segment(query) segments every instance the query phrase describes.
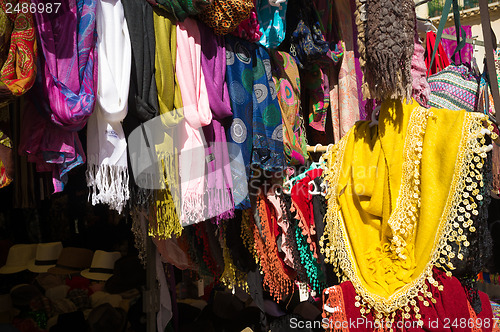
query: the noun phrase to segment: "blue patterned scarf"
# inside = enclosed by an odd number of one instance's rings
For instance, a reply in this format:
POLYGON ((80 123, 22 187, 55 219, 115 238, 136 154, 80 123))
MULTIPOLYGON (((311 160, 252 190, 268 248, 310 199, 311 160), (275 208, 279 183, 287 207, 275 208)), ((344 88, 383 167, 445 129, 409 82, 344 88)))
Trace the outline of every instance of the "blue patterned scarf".
POLYGON ((248 182, 251 177, 251 166, 258 167, 263 170, 277 172, 282 171, 284 166, 282 120, 275 86, 272 78, 270 58, 265 48, 231 36, 226 36, 226 52, 227 64, 226 77, 233 114, 233 120, 229 131, 227 135, 234 189, 233 194, 237 210, 251 207, 248 195, 248 182))

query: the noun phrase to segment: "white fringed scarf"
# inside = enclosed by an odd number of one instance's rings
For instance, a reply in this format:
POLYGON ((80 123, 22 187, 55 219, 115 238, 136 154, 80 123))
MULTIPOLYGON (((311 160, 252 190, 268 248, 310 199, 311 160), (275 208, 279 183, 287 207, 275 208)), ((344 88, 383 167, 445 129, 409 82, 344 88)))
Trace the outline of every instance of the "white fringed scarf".
POLYGON ((127 103, 129 91, 131 66, 131 44, 122 4, 120 0, 98 0, 96 14, 98 41, 98 90, 96 106, 93 114, 88 121, 87 142, 88 163, 87 170, 87 185, 90 189, 89 200, 91 196, 92 204, 104 203, 121 213, 129 197, 129 178, 127 166, 127 144, 121 122, 127 114, 128 107, 127 103))

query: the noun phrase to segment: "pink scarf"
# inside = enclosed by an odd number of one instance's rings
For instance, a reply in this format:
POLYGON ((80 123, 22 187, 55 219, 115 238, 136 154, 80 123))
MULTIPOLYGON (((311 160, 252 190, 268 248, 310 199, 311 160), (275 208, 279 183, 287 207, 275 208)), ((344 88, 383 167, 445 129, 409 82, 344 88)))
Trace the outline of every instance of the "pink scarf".
POLYGON ((208 95, 201 66, 201 41, 199 28, 195 20, 188 18, 182 22, 178 22, 177 31, 177 43, 176 72, 182 97, 184 109, 184 129, 181 138, 182 145, 179 159, 182 199, 182 212, 181 221, 184 226, 205 220, 204 214, 205 208, 204 204, 205 174, 205 149, 206 143, 200 127, 210 124, 212 120, 212 114, 210 109, 208 95))

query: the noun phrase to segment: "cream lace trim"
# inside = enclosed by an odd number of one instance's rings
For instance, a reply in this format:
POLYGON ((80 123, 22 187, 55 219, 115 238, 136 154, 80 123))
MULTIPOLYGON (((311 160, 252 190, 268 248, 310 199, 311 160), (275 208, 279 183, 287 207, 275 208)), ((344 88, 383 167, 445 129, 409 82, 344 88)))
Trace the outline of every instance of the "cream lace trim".
MULTIPOLYGON (((450 194, 443 212, 430 260, 420 276, 387 299, 371 293, 364 288, 358 276, 354 259, 337 199, 338 183, 349 133, 327 154, 328 168, 324 173, 329 185, 328 210, 325 219, 325 231, 320 243, 326 262, 332 263, 338 276, 351 281, 356 290, 356 305, 363 315, 373 311, 376 321, 393 320, 397 312, 401 313, 403 319, 409 319, 411 310, 417 320, 421 318, 416 299, 422 301, 424 305, 429 305, 428 301, 436 302, 428 288, 434 286, 440 291, 444 288, 433 277, 433 267, 441 267, 449 277, 454 267, 451 261, 456 255, 459 259, 463 259, 460 249, 462 245, 466 247, 470 245, 464 233, 464 229, 475 232, 471 215, 478 215, 477 206, 473 199, 482 200, 480 190, 472 179, 476 179, 481 187, 484 185, 481 172, 486 156, 484 133, 481 132, 486 115, 476 113, 466 113, 455 171, 450 189, 450 194), (454 250, 453 246, 458 247, 458 251, 454 250)), ((390 247, 395 250, 405 247, 406 241, 413 233, 413 225, 418 216, 420 186, 419 175, 422 142, 427 118, 432 115, 425 108, 417 108, 412 113, 405 145, 406 156, 403 164, 404 176, 397 206, 390 219, 391 228, 396 232, 390 247), (410 223, 406 222, 405 217, 411 212, 413 216, 410 223)))

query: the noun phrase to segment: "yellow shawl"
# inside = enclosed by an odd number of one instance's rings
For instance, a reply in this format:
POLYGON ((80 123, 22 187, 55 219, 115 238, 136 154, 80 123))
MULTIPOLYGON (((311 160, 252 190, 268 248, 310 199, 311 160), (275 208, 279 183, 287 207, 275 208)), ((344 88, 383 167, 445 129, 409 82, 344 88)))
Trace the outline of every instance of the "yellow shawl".
POLYGON ((155 205, 156 225, 150 225, 149 235, 163 239, 181 236, 182 228, 179 218, 181 210, 180 201, 179 164, 179 144, 178 140, 180 124, 184 119, 182 99, 175 71, 177 39, 176 34, 176 23, 166 16, 160 15, 155 9, 154 14, 155 39, 156 43, 155 56, 155 73, 160 111, 157 134, 161 135, 160 139, 154 143, 160 169, 161 190, 156 191, 155 205))
POLYGON ((450 260, 462 254, 452 248, 470 245, 463 234, 465 229, 474 232, 470 214, 478 214, 472 197, 481 200, 478 188, 469 185, 470 178, 476 178, 483 186, 481 169, 485 158, 483 124, 486 118, 483 114, 439 109, 424 109, 415 102, 407 105, 399 101, 389 100, 382 105, 378 125, 371 125, 369 121, 358 122, 342 140, 326 155, 327 167, 325 178, 328 182, 328 210, 325 219, 325 235, 320 242, 327 261, 333 264, 336 271, 343 279, 352 281, 358 295, 356 304, 363 313, 371 309, 377 319, 390 319, 399 310, 405 310, 404 318, 411 308, 419 319, 419 311, 415 304, 415 298, 433 301, 427 285, 432 285, 441 290, 442 286, 432 276, 432 267, 440 267, 450 274, 454 267, 450 260), (460 203, 467 207, 467 211, 458 211, 460 203))

